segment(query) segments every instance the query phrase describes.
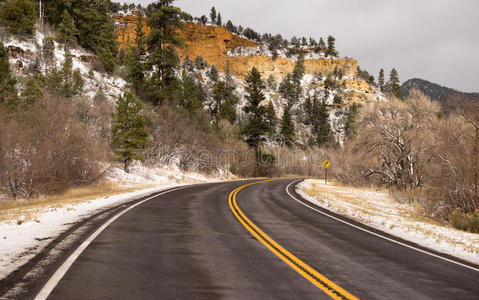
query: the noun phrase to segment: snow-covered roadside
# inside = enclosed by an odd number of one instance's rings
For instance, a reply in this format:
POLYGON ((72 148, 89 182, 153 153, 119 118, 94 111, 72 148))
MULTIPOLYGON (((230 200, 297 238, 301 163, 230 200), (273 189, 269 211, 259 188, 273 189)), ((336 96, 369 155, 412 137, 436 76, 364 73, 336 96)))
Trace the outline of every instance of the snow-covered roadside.
POLYGON ((96 213, 132 200, 173 187, 196 183, 221 181, 231 179, 222 174, 212 177, 192 172, 183 172, 179 168, 171 166, 162 166, 155 168, 148 168, 137 164, 132 167, 130 173, 126 173, 121 169, 113 167, 106 179, 122 186, 132 188, 139 187, 137 191, 114 195, 78 203, 60 205, 45 205, 22 213, 29 216, 33 213, 35 217, 28 221, 26 220, 22 223, 15 219, 8 221, 0 222, 0 280, 19 267, 27 262, 37 254, 52 240, 71 227, 73 223, 81 221, 96 213))
POLYGON ((390 234, 423 246, 479 265, 479 235, 461 231, 442 225, 424 217, 419 216, 412 205, 398 203, 386 192, 382 192, 338 186, 332 184, 326 185, 322 181, 309 179, 298 185, 296 191, 306 200, 339 214, 390 234))

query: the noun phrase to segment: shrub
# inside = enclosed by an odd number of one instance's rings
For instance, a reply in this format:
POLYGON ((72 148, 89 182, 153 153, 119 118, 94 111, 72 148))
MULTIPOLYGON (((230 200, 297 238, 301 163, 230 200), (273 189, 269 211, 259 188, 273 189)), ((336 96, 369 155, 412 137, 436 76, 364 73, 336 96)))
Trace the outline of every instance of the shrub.
POLYGON ((239 130, 232 125, 226 127, 223 122, 219 128, 218 136, 211 128, 211 119, 205 111, 198 111, 193 122, 186 115, 167 106, 161 106, 156 112, 149 107, 145 111, 148 129, 151 134, 149 143, 145 153, 147 163, 154 164, 158 163, 179 165, 183 170, 194 171, 200 171, 208 173, 213 173, 221 169, 229 169, 232 173, 244 176, 252 174, 255 162, 253 153, 249 153, 248 148, 244 143, 236 139, 239 130))
POLYGON ((46 96, 36 103, 20 116, 11 118, 3 117, 0 121, 0 149, 0 191, 14 198, 20 197, 25 198, 62 192, 71 187, 89 184, 100 178, 102 174, 101 166, 99 161, 106 156, 105 143, 95 135, 90 133, 89 126, 81 122, 73 102, 60 98, 46 96))
POLYGON ((451 215, 450 219, 453 226, 458 229, 471 232, 474 233, 479 233, 479 210, 476 209, 473 213, 462 213, 461 209, 460 208, 456 208, 456 209, 451 215))

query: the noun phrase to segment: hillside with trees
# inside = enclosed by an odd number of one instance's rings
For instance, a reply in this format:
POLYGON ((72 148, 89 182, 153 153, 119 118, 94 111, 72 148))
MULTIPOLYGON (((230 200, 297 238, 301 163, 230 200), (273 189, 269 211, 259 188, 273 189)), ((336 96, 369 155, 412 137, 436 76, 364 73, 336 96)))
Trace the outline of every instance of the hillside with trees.
POLYGON ((443 100, 450 99, 452 92, 435 86, 424 90, 422 82, 414 81, 401 86, 398 69, 381 70, 377 79, 351 58, 341 58, 334 36, 285 38, 279 34, 259 33, 249 27, 235 24, 213 7, 205 16, 194 17, 176 7, 173 0, 154 1, 146 7, 114 3, 108 0, 69 0, 53 1, 7 0, 0 3, 0 194, 10 199, 23 199, 59 193, 73 187, 88 185, 101 179, 112 166, 120 165, 126 172, 134 162, 151 167, 158 165, 175 165, 183 170, 210 173, 224 172, 240 176, 280 176, 284 175, 319 176, 323 172, 320 161, 329 157, 333 165, 331 171, 341 183, 357 186, 383 186, 418 195, 416 199, 424 208, 424 214, 447 220, 459 208, 459 217, 468 219, 479 206, 479 108, 472 102, 448 115, 424 94, 443 100))
POLYGON ((416 78, 405 81, 401 86, 402 92, 407 97, 413 89, 419 90, 433 100, 438 101, 443 107, 447 111, 451 111, 465 103, 479 102, 479 93, 465 93, 421 79, 416 78))

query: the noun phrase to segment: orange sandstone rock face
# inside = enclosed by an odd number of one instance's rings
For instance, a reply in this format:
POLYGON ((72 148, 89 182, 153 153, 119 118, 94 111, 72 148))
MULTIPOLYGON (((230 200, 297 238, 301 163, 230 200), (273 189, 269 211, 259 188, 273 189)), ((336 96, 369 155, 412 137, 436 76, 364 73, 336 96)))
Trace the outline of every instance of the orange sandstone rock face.
MULTIPOLYGON (((178 50, 180 56, 183 61, 188 53, 191 61, 201 54, 211 67, 214 63, 220 72, 225 72, 228 66, 233 76, 243 79, 254 66, 263 74, 263 79, 273 75, 278 82, 285 76, 293 71, 296 62, 280 56, 275 60, 266 56, 229 56, 228 52, 237 47, 257 47, 256 43, 250 40, 242 38, 233 34, 225 28, 217 26, 206 26, 194 23, 185 23, 183 27, 177 31, 185 43, 185 47, 178 50)), ((349 58, 340 59, 323 59, 305 60, 306 74, 313 74, 317 72, 327 75, 333 72, 336 67, 342 69, 345 76, 355 77, 357 68, 357 61, 349 58)), ((121 48, 128 48, 130 43, 134 41, 136 34, 137 16, 115 17, 118 28, 118 40, 121 48)), ((363 80, 356 80, 346 79, 346 87, 351 90, 345 94, 345 98, 353 102, 364 103, 373 100, 371 87, 363 80)), ((143 31, 148 34, 150 29, 145 25, 143 31)))
MULTIPOLYGON (((188 54, 193 61, 199 54, 207 61, 210 66, 215 64, 220 72, 224 72, 228 65, 233 75, 242 79, 252 67, 256 67, 266 79, 269 75, 274 75, 278 81, 286 75, 292 72, 295 64, 293 61, 286 58, 280 57, 274 60, 270 57, 264 56, 255 56, 241 57, 229 56, 228 52, 237 47, 257 47, 256 43, 247 39, 242 38, 233 34, 224 27, 214 26, 206 26, 194 23, 185 23, 183 28, 178 30, 180 36, 185 42, 185 48, 179 49, 179 53, 182 61, 188 54)), ((320 72, 326 75, 332 72, 336 66, 343 69, 345 76, 354 76, 356 73, 357 61, 352 59, 318 59, 314 60, 305 60, 306 74, 312 74, 315 72, 320 72)), ((118 32, 118 39, 120 44, 120 48, 127 48, 129 42, 133 41, 135 37, 137 18, 136 16, 128 16, 124 17, 118 16, 115 19, 119 25, 118 32)), ((149 28, 145 26, 144 31, 149 33, 149 28)))
MULTIPOLYGON (((117 28, 119 47, 121 49, 128 49, 133 42, 136 36, 136 33, 138 18, 137 16, 113 16, 117 24, 117 28)), ((150 30, 148 26, 144 25, 143 30, 147 35, 150 30)))

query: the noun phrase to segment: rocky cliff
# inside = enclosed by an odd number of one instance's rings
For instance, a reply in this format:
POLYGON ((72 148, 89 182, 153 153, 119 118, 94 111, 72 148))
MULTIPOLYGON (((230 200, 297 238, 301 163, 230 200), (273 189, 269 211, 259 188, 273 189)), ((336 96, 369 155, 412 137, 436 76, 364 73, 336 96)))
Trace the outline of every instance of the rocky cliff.
MULTIPOLYGON (((255 42, 236 35, 223 27, 202 25, 197 23, 185 23, 183 27, 177 31, 185 43, 185 47, 178 50, 180 56, 183 61, 188 54, 192 60, 201 55, 211 65, 215 64, 220 72, 224 72, 228 68, 233 76, 242 79, 255 66, 263 75, 263 79, 273 75, 278 82, 285 76, 293 71, 295 63, 292 59, 281 56, 275 59, 261 53, 259 45, 255 42), (252 49, 249 55, 233 55, 234 50, 239 47, 252 49)), ((357 68, 357 61, 349 58, 332 59, 323 58, 319 59, 305 59, 306 74, 312 75, 317 72, 327 75, 333 72, 335 68, 341 69, 346 77, 346 86, 349 91, 345 94, 349 100, 355 102, 366 102, 372 99, 372 88, 364 81, 356 78, 357 68)), ((129 44, 135 37, 137 22, 137 16, 119 16, 115 17, 117 23, 120 48, 128 48, 129 44)), ((145 26, 143 30, 148 33, 149 28, 145 26)))
MULTIPOLYGON (((209 65, 215 64, 220 72, 224 72, 228 65, 233 75, 239 77, 243 77, 252 67, 256 67, 266 77, 272 74, 279 80, 284 76, 292 72, 295 64, 292 60, 282 57, 273 60, 272 57, 261 55, 239 56, 232 56, 227 53, 238 47, 254 48, 258 46, 255 42, 238 36, 233 34, 224 27, 214 26, 207 26, 195 23, 185 23, 183 28, 178 31, 186 45, 184 49, 179 49, 180 58, 184 59, 187 53, 192 60, 197 56, 201 55, 207 61, 209 65)), ((352 77, 356 74, 357 61, 353 59, 306 59, 305 64, 307 74, 312 74, 315 72, 320 72, 324 74, 329 74, 337 67, 343 70, 345 75, 352 77)), ((115 16, 118 27, 118 37, 121 48, 127 48, 129 42, 134 40, 135 36, 137 20, 137 16, 115 16)), ((148 32, 149 28, 145 26, 143 31, 148 32)))

